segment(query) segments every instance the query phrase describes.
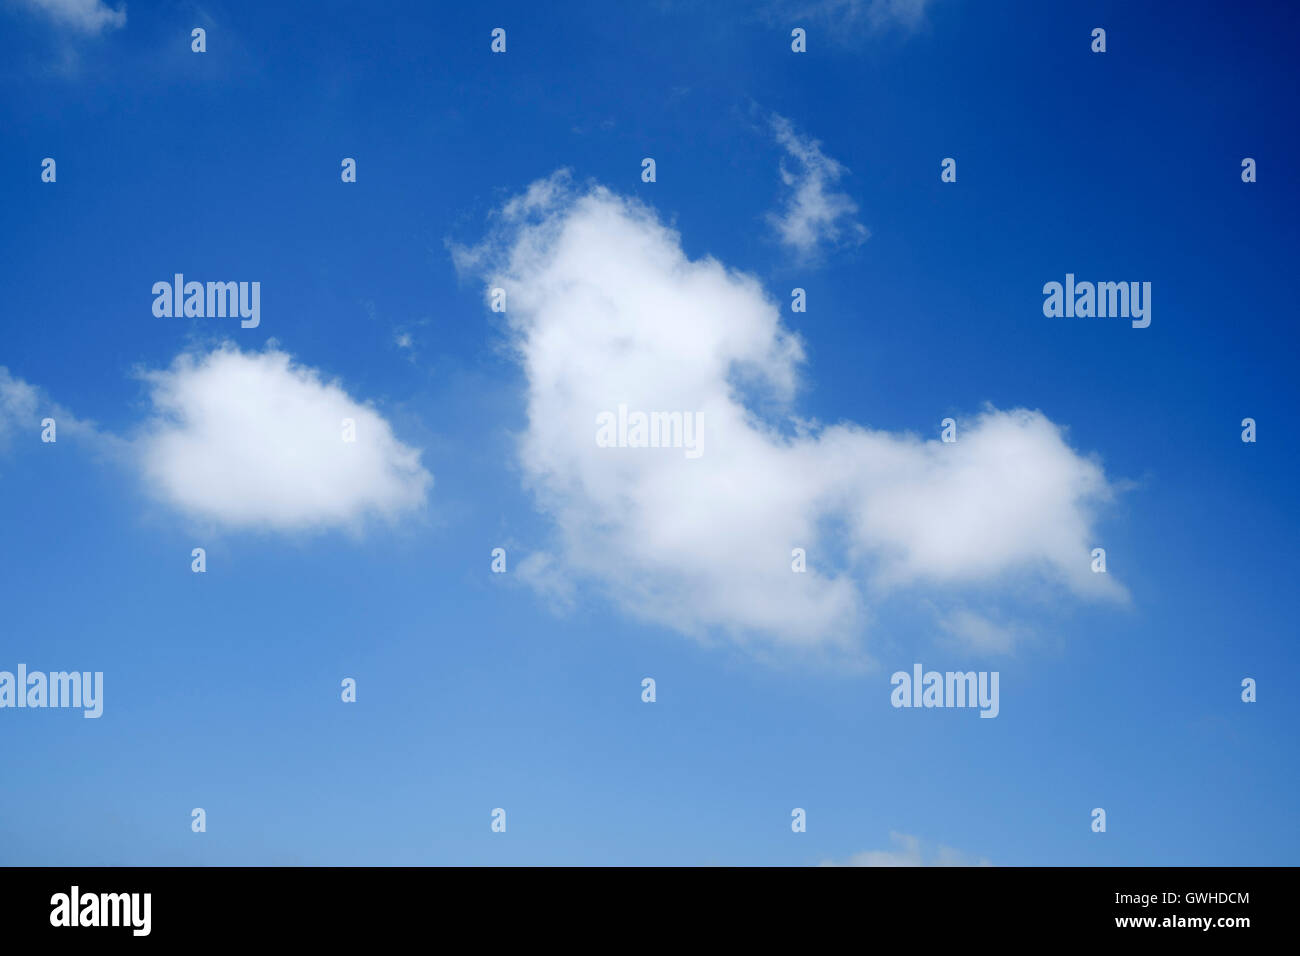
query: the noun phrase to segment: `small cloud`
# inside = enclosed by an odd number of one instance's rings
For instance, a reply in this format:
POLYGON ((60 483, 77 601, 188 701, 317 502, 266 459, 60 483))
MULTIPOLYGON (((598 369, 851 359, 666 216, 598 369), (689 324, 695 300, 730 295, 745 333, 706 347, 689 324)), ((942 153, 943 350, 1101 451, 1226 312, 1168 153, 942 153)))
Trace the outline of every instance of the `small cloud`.
POLYGON ((969 866, 993 866, 987 858, 973 858, 951 847, 939 846, 934 854, 923 854, 921 841, 917 837, 891 831, 890 840, 894 849, 865 851, 853 855, 846 862, 823 861, 822 866, 879 867, 914 867, 931 866, 946 867, 969 866))
POLYGON ((58 436, 95 436, 95 430, 90 423, 77 419, 69 412, 46 397, 40 389, 10 374, 6 367, 0 366, 0 451, 12 440, 26 431, 33 441, 38 441, 42 428, 41 421, 47 417, 55 420, 58 436))
POLYGON ((388 422, 370 405, 357 402, 337 384, 323 381, 318 371, 294 363, 289 355, 274 349, 246 353, 230 344, 206 354, 181 353, 167 370, 143 373, 156 414, 133 446, 138 464, 155 495, 186 514, 225 526, 283 531, 358 525, 371 514, 391 520, 422 507, 434 478, 420 465, 420 452, 397 441, 388 422), (344 419, 355 423, 355 441, 344 440, 344 419))
POLYGON ((939 622, 942 629, 972 651, 987 653, 1009 653, 1013 648, 1017 635, 1009 628, 998 625, 988 618, 966 609, 959 609, 941 617, 939 622))
POLYGON ((392 343, 410 362, 415 363, 420 352, 421 341, 417 336, 417 331, 422 328, 431 324, 431 320, 427 318, 413 320, 393 327, 392 343))
POLYGON ((865 29, 872 32, 882 32, 894 27, 909 31, 918 29, 924 22, 926 10, 932 0, 812 0, 808 2, 791 2, 780 0, 768 5, 765 11, 768 20, 807 19, 833 28, 832 37, 843 33, 855 33, 865 29))
POLYGON ((38 393, 34 387, 22 380, 12 377, 5 367, 0 366, 0 439, 8 440, 16 429, 24 425, 34 426, 39 422, 38 413, 38 393))
POLYGON ((820 142, 800 136, 788 119, 774 114, 770 122, 777 142, 784 147, 791 162, 782 161, 780 175, 788 191, 781 211, 768 216, 782 243, 792 248, 802 257, 810 258, 826 246, 862 244, 869 236, 869 230, 855 219, 859 207, 848 195, 832 188, 848 170, 838 162, 822 153, 820 142))
POLYGON ((57 24, 85 34, 97 34, 103 31, 123 27, 126 22, 126 5, 115 10, 100 0, 24 0, 26 6, 45 15, 57 24))
POLYGON ((558 612, 569 612, 575 605, 575 587, 572 578, 554 556, 546 552, 534 552, 520 561, 517 570, 518 577, 551 603, 552 609, 558 612))
POLYGON ((371 300, 364 300, 360 303, 370 322, 385 324, 391 333, 390 343, 401 351, 409 361, 415 362, 419 343, 413 331, 431 324, 431 319, 427 317, 400 323, 393 323, 382 317, 375 302, 371 300))

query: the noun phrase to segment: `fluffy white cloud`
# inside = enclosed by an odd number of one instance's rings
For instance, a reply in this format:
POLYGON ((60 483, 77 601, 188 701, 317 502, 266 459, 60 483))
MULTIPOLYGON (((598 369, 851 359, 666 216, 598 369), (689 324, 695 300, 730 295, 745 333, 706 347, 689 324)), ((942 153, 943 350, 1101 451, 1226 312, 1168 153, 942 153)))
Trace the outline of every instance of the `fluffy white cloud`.
POLYGON ((835 191, 834 185, 848 170, 822 152, 820 142, 800 136, 788 120, 775 114, 770 122, 778 143, 787 151, 790 162, 782 162, 780 173, 787 190, 781 211, 768 216, 782 243, 806 259, 825 247, 840 244, 859 244, 869 236, 868 230, 854 218, 859 208, 847 194, 835 191))
POLYGON ((368 515, 390 519, 423 506, 433 477, 421 466, 419 452, 399 442, 385 419, 371 407, 353 400, 338 384, 323 382, 317 371, 294 364, 289 355, 273 349, 249 354, 229 345, 206 354, 181 353, 169 369, 146 373, 155 415, 135 445, 142 471, 159 497, 192 516, 226 526, 286 530, 358 525, 368 515), (355 421, 355 442, 343 441, 343 419, 355 421))
POLYGON ((938 846, 936 853, 927 858, 923 857, 921 841, 914 836, 892 832, 889 837, 894 849, 866 851, 854 855, 844 862, 824 861, 821 865, 828 866, 883 867, 960 866, 992 866, 991 862, 985 858, 976 859, 950 847, 938 846))
POLYGON ((790 415, 804 351, 757 280, 709 258, 691 261, 683 254, 678 237, 641 204, 599 188, 577 189, 563 172, 533 185, 494 217, 495 226, 483 246, 456 251, 456 261, 508 290, 508 324, 527 379, 527 423, 518 450, 527 483, 558 529, 553 547, 536 565, 535 580, 555 582, 561 574, 594 584, 637 615, 698 636, 718 628, 741 639, 758 634, 784 646, 855 645, 868 600, 911 586, 987 586, 1025 578, 1086 595, 1122 595, 1112 577, 1089 572, 1092 510, 1112 493, 1099 464, 1072 451, 1058 427, 1037 411, 987 409, 962 425, 956 444, 842 424, 823 428, 790 415), (597 417, 624 405, 629 411, 702 413, 702 454, 691 458, 680 448, 599 446, 597 417), (807 549, 807 573, 791 572, 793 548, 807 549))
POLYGON ((27 5, 45 14, 57 23, 84 33, 93 34, 106 29, 115 29, 124 26, 126 22, 126 9, 124 4, 117 9, 111 8, 101 0, 26 0, 27 5))

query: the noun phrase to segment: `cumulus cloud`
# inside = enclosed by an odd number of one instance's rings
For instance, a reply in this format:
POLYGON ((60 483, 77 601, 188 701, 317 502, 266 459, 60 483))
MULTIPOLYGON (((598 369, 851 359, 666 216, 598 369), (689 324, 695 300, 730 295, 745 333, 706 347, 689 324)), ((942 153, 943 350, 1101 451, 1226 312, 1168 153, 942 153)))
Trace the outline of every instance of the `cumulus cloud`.
POLYGON ((825 861, 820 865, 827 866, 880 867, 963 866, 992 866, 987 858, 973 858, 951 847, 939 846, 935 853, 923 855, 921 842, 917 837, 892 831, 889 838, 894 849, 866 851, 853 855, 845 862, 825 861))
POLYGON ((527 378, 527 424, 517 448, 525 481, 557 529, 533 580, 589 583, 638 616, 701 637, 716 629, 743 640, 756 635, 785 647, 855 644, 869 604, 906 587, 954 589, 1025 580, 1087 596, 1123 595, 1111 576, 1090 573, 1093 511, 1112 495, 1100 464, 1071 450, 1060 428, 1036 410, 987 408, 961 426, 955 445, 843 423, 827 427, 798 419, 791 410, 804 357, 800 339, 782 325, 779 307, 753 278, 710 258, 689 260, 677 236, 645 206, 600 187, 577 188, 564 172, 536 183, 496 214, 488 239, 476 248, 453 250, 457 262, 507 290, 509 334, 527 378), (632 412, 700 414, 703 429, 697 458, 682 447, 601 447, 597 422, 622 407, 632 412), (807 572, 792 573, 794 548, 806 549, 807 572))
POLYGON ((155 416, 136 441, 135 451, 146 481, 160 498, 189 515, 224 526, 288 531, 335 526, 356 526, 369 515, 391 520, 423 506, 433 477, 420 464, 420 452, 397 441, 388 422, 375 409, 352 398, 337 383, 325 382, 317 371, 295 364, 288 354, 274 349, 247 353, 228 345, 205 354, 181 353, 169 369, 145 373, 155 416), (343 420, 355 422, 355 441, 344 441, 343 420))
POLYGON ((768 216, 781 242, 805 259, 830 246, 859 244, 868 238, 869 232, 855 217, 859 208, 846 193, 835 191, 834 186, 848 170, 838 162, 822 152, 820 142, 800 135, 786 118, 774 114, 770 123, 777 141, 786 151, 789 161, 783 161, 780 168, 781 180, 787 188, 781 210, 768 216))
POLYGON ((126 9, 125 4, 114 10, 101 0, 24 0, 28 6, 44 14, 56 23, 82 33, 91 34, 124 26, 126 22, 126 9))

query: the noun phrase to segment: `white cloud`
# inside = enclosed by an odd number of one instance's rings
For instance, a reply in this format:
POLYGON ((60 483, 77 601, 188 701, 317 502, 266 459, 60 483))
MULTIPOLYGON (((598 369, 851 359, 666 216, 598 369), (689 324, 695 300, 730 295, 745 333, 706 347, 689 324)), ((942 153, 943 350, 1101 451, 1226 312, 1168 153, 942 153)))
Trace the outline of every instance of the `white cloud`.
POLYGON ((773 114, 771 124, 778 143, 785 149, 792 162, 782 162, 780 173, 783 182, 788 189, 781 211, 768 216, 782 243, 793 249, 801 257, 808 258, 827 246, 860 244, 869 237, 868 229, 855 219, 858 207, 848 195, 834 190, 834 184, 849 170, 822 152, 820 142, 799 136, 788 119, 773 114))
POLYGON ((911 867, 932 866, 945 867, 968 866, 992 866, 987 858, 973 858, 951 847, 939 846, 935 854, 923 857, 921 841, 914 836, 891 831, 890 840, 894 849, 865 851, 854 855, 844 862, 824 861, 821 866, 881 867, 911 867))
POLYGON ((1060 429, 1038 411, 987 409, 961 426, 957 444, 843 424, 827 427, 798 420, 789 412, 804 354, 758 281, 709 258, 690 261, 676 236, 646 207, 601 188, 576 189, 562 172, 541 182, 496 214, 490 239, 474 250, 455 250, 457 260, 508 291, 511 339, 527 375, 527 424, 518 448, 525 480, 558 532, 537 579, 590 582, 634 614, 696 636, 718 629, 742 640, 758 635, 780 646, 856 646, 867 605, 907 587, 990 587, 1024 581, 1088 596, 1123 596, 1112 576, 1091 574, 1092 512, 1112 494, 1100 465, 1069 448, 1060 429), (703 456, 688 459, 681 449, 597 447, 596 416, 624 404, 631 410, 702 412, 703 456), (808 572, 792 573, 791 550, 807 550, 808 572), (753 411, 759 404, 778 413, 765 419, 753 411))
POLYGON ((353 400, 338 384, 323 382, 317 371, 294 364, 287 354, 274 350, 246 353, 229 345, 206 354, 181 353, 169 369, 145 373, 156 416, 137 440, 135 452, 146 480, 159 497, 193 517, 232 527, 293 530, 335 526, 357 526, 367 515, 391 519, 422 507, 433 478, 420 464, 420 453, 396 440, 387 421, 371 407, 353 400), (355 442, 343 441, 342 421, 355 420, 355 442))
POLYGON ((101 0, 26 0, 27 5, 43 13, 59 24, 87 34, 95 34, 103 30, 120 28, 126 24, 126 6, 122 5, 116 9, 111 8, 101 0))

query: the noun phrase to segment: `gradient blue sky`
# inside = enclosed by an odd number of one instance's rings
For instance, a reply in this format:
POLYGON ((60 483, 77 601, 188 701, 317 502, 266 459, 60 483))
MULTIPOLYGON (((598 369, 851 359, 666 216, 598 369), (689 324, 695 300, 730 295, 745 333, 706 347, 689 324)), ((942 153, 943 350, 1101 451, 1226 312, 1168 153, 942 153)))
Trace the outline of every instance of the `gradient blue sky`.
POLYGON ((930 2, 915 25, 736 3, 401 5, 129 4, 125 26, 86 35, 16 2, 0 8, 1 366, 106 435, 133 436, 149 411, 138 368, 166 368, 180 351, 230 339, 249 350, 271 342, 377 408, 437 479, 422 516, 355 534, 212 530, 155 501, 132 470, 93 441, 39 442, 39 422, 21 422, 0 446, 0 669, 105 671, 105 713, 0 710, 0 862, 12 864, 811 864, 891 848, 891 832, 1000 864, 1296 864, 1295 582, 1297 566, 1295 323, 1295 10, 1273 5, 930 2), (1007 609, 1031 634, 1008 655, 954 650, 923 616, 895 612, 860 635, 875 671, 789 665, 638 621, 613 599, 585 598, 561 614, 515 576, 488 573, 493 546, 524 556, 552 532, 521 482, 512 438, 524 425, 523 379, 475 281, 457 274, 446 244, 479 242, 500 203, 560 167, 647 202, 679 231, 685 251, 755 275, 778 303, 805 286, 810 311, 784 317, 808 349, 800 415, 935 436, 940 418, 994 406, 1039 408, 1125 489, 1098 525, 1110 570, 1132 593, 1129 607, 1059 595, 1007 609), (768 114, 784 115, 851 171, 840 182, 872 237, 811 264, 795 262, 764 221, 782 195, 768 114), (918 661, 935 668, 1001 671, 1001 715, 891 709, 889 673, 918 661), (262 281, 262 325, 154 318, 150 286, 172 274, 262 281), (1153 324, 1044 318, 1041 285, 1065 275, 1153 282, 1153 324), (809 29, 809 53, 790 53, 790 27, 809 29), (940 184, 939 159, 957 157, 959 182, 940 184), (341 157, 357 157, 359 182, 339 183, 341 157), (358 679, 359 703, 339 702, 341 677, 358 679), (207 27, 208 53, 189 52, 191 27, 207 27), (489 53, 489 30, 507 28, 508 53, 489 53), (190 573, 193 546, 207 547, 209 573, 190 573), (491 808, 508 809, 508 833, 489 832, 491 808), (1244 676, 1259 680, 1259 703, 1239 701, 1244 676), (657 158, 658 182, 640 183, 641 157, 657 158), (808 833, 790 832, 791 807, 808 810, 808 833), (1243 156, 1258 159, 1259 182, 1240 182, 1243 156), (44 156, 58 159, 58 183, 39 182, 44 156), (208 833, 190 832, 190 808, 206 808, 208 833), (1107 808, 1108 832, 1091 833, 1089 810, 1107 808), (1258 444, 1239 441, 1244 416, 1259 422, 1258 444), (1094 26, 1107 28, 1108 53, 1089 52, 1094 26), (642 677, 657 679, 658 702, 641 703, 642 677))

